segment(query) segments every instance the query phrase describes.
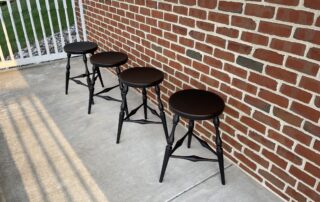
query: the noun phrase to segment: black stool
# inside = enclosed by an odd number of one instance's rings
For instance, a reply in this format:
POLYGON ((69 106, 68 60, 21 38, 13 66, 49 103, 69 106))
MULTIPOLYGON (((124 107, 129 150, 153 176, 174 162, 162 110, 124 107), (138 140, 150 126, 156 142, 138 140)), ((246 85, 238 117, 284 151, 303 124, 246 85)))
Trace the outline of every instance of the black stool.
POLYGON ((93 65, 91 84, 90 94, 89 97, 89 101, 88 114, 92 113, 91 112, 91 107, 93 103, 93 96, 95 96, 108 100, 116 101, 121 102, 121 100, 110 97, 110 96, 103 95, 101 94, 106 93, 115 88, 119 86, 120 85, 111 86, 113 87, 106 88, 99 92, 94 94, 95 81, 100 74, 99 66, 100 67, 108 68, 115 67, 116 67, 116 71, 117 75, 119 75, 121 71, 120 66, 126 63, 129 57, 125 54, 120 52, 102 52, 94 55, 90 58, 90 60, 93 65))
POLYGON ((160 95, 160 89, 159 84, 164 80, 164 75, 161 71, 154 68, 148 67, 134 67, 136 68, 131 68, 124 71, 119 75, 120 83, 121 87, 122 103, 119 118, 117 137, 117 144, 119 143, 123 122, 133 122, 143 124, 147 124, 151 123, 160 124, 162 123, 164 130, 166 138, 168 138, 168 133, 167 128, 166 119, 160 95), (126 97, 129 87, 142 88, 143 99, 143 103, 129 113, 127 113, 125 118, 125 110, 128 110, 126 97), (146 88, 150 87, 154 87, 157 95, 158 106, 160 113, 148 106, 147 101, 147 93, 146 88), (143 105, 144 109, 144 119, 136 120, 131 120, 130 117, 136 113, 143 105), (148 108, 151 113, 155 115, 161 119, 161 122, 152 121, 148 120, 147 113, 148 108))
MULTIPOLYGON (((93 74, 88 71, 87 60, 86 54, 90 53, 92 56, 97 49, 98 49, 98 45, 96 43, 90 42, 74 42, 72 43, 67 44, 64 46, 64 50, 67 54, 66 76, 65 94, 69 94, 68 93, 69 80, 71 80, 78 84, 88 87, 88 88, 90 92, 89 84, 90 86, 90 74, 93 74), (76 54, 77 55, 81 54, 83 55, 83 59, 85 66, 85 73, 80 75, 76 76, 70 78, 70 59, 72 54, 76 54), (87 84, 85 84, 79 80, 76 79, 80 78, 84 78, 82 77, 86 77, 87 81, 87 84)), ((101 75, 99 70, 98 75, 102 86, 104 86, 101 75)))
POLYGON ((170 157, 174 158, 178 158, 188 160, 195 162, 198 161, 209 161, 218 162, 221 176, 221 180, 223 185, 225 184, 224 167, 222 141, 220 137, 219 124, 219 115, 223 112, 225 104, 223 100, 217 95, 213 93, 207 91, 201 90, 191 89, 189 90, 184 90, 177 92, 170 97, 169 102, 170 109, 174 112, 173 127, 170 135, 167 140, 167 144, 164 157, 160 178, 159 182, 162 182, 166 169, 168 162, 170 157), (173 155, 176 149, 180 147, 187 136, 188 136, 188 148, 191 144, 192 135, 199 141, 201 145, 209 150, 214 153, 217 157, 217 159, 209 159, 193 155, 191 156, 183 156, 173 155), (213 150, 206 142, 202 140, 193 133, 194 123, 195 120, 206 120, 208 119, 212 119, 215 127, 216 133, 216 137, 215 141, 216 145, 216 151, 213 150), (180 116, 184 118, 189 119, 189 124, 187 133, 179 140, 178 140, 173 148, 172 147, 174 140, 174 135, 176 127, 179 121, 180 116))

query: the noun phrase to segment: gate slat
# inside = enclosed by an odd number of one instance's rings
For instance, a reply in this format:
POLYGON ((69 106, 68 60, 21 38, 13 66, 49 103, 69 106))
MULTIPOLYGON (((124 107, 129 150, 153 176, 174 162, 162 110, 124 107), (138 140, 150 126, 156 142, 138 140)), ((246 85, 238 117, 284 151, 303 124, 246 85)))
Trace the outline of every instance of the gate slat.
POLYGON ((75 26, 76 31, 76 35, 77 41, 80 41, 79 32, 77 23, 76 10, 75 5, 75 1, 73 0, 71 0, 72 2, 73 13, 75 26))
POLYGON ((8 35, 5 23, 3 17, 2 13, 2 9, 0 6, 0 19, 2 26, 5 37, 7 44, 11 60, 14 60, 14 57, 10 41, 8 35))
POLYGON ((80 10, 81 22, 82 26, 83 40, 85 41, 87 40, 86 29, 84 16, 84 12, 83 7, 82 0, 79 0, 79 6, 80 10))
POLYGON ((20 57, 21 58, 23 58, 21 46, 20 41, 18 37, 16 28, 15 21, 12 14, 12 9, 11 4, 9 0, 5 1, 7 2, 8 11, 10 16, 11 21, 13 30, 14 31, 14 35, 15 37, 18 50, 20 57))
POLYGON ((54 29, 53 28, 51 15, 50 10, 50 6, 48 0, 45 0, 46 4, 46 7, 48 15, 49 23, 51 31, 52 39, 54 47, 55 53, 58 53, 57 45, 54 33, 54 29))
POLYGON ((20 18, 21 22, 24 35, 26 42, 27 47, 29 55, 29 57, 33 57, 30 46, 30 44, 27 32, 26 31, 26 27, 24 21, 24 17, 23 19, 21 4, 20 0, 17 0, 17 5, 20 18))
POLYGON ((33 18, 32 13, 32 12, 29 0, 25 1, 27 2, 27 6, 28 10, 31 23, 31 25, 33 32, 34 37, 36 46, 38 53, 38 55, 42 56, 40 55, 42 55, 41 52, 38 38, 35 27, 33 18))
POLYGON ((66 0, 63 0, 63 4, 65 12, 66 20, 67 27, 68 33, 68 35, 69 43, 73 42, 72 41, 70 30, 70 26, 69 19, 68 10, 66 9, 68 9, 67 5, 66 0))
POLYGON ((0 61, 5 62, 5 61, 2 49, 1 44, 0 46, 0 61))
POLYGON ((39 16, 40 22, 41 27, 43 36, 43 40, 45 44, 46 52, 47 55, 50 55, 50 52, 48 43, 46 34, 44 24, 42 15, 41 8, 39 1, 40 0, 36 0, 36 3, 39 16))
POLYGON ((58 24, 60 32, 61 44, 63 48, 65 44, 64 39, 63 32, 61 24, 61 20, 59 10, 59 5, 57 1, 58 0, 54 0, 55 2, 55 8, 57 16, 58 22, 58 24))

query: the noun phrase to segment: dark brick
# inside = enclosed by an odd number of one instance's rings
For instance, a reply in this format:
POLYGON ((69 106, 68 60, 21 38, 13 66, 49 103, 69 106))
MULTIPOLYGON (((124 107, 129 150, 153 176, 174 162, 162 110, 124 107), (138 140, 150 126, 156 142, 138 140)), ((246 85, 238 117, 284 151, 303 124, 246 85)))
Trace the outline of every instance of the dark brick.
POLYGON ((253 60, 242 56, 238 56, 237 61, 236 59, 236 63, 244 67, 246 67, 255 71, 257 71, 261 73, 262 73, 263 68, 263 64, 259 62, 253 60))
POLYGON ((158 46, 154 44, 152 44, 152 49, 160 53, 162 53, 162 47, 158 46))
POLYGON ((202 61, 202 54, 201 54, 198 52, 188 49, 186 53, 186 55, 193 59, 195 59, 201 61, 202 61))

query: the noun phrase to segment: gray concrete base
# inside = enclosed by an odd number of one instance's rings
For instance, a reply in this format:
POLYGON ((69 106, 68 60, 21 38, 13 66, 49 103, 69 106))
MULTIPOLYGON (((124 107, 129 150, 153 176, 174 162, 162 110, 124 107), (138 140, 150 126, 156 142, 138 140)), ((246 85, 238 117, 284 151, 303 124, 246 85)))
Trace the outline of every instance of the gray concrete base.
MULTIPOLYGON (((162 125, 142 125, 131 123, 124 123, 120 145, 116 143, 116 133, 120 103, 95 98, 95 104, 92 109, 92 115, 87 115, 88 91, 85 87, 70 82, 69 96, 64 94, 65 60, 61 60, 18 71, 11 71, 0 73, 0 192, 2 201, 108 201, 112 202, 123 201, 250 201, 279 201, 277 197, 263 188, 226 160, 226 186, 221 185, 217 163, 194 163, 187 161, 175 159, 170 159, 166 174, 163 183, 158 182, 165 146, 165 140, 162 125)), ((185 145, 176 152, 182 154, 196 154, 208 157, 214 157, 208 151, 203 148, 194 139, 192 149, 187 149, 185 145)), ((142 97, 133 90, 129 90, 128 101, 130 110, 141 103, 142 97)), ((79 58, 74 58, 71 67, 71 74, 83 73, 83 64, 79 58)), ((102 70, 105 86, 110 86, 117 83, 116 78, 107 71, 102 70)), ((178 126, 176 133, 177 140, 187 131, 183 128, 178 126)), ((109 95, 120 99, 120 91, 115 88, 109 95)), ((171 120, 168 120, 169 130, 171 127, 171 120)), ((98 81, 97 88, 101 89, 98 81)), ((141 112, 138 116, 142 117, 141 112)))

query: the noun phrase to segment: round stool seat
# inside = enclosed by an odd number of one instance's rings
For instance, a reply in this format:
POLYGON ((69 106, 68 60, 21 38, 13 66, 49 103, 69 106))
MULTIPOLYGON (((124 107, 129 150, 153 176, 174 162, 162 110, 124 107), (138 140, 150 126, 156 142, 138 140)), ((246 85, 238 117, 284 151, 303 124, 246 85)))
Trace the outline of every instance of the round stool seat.
POLYGON ((113 67, 122 65, 126 63, 128 59, 128 58, 127 54, 119 52, 114 52, 110 51, 112 52, 104 52, 98 53, 94 55, 90 58, 91 63, 100 67, 113 67))
POLYGON ((96 43, 92 42, 75 42, 67 44, 64 46, 64 50, 66 53, 73 54, 79 54, 92 53, 98 49, 98 45, 96 43))
POLYGON ((164 76, 163 72, 157 69, 150 67, 137 67, 133 68, 130 68, 122 72, 119 76, 121 82, 129 86, 134 87, 147 87, 154 86, 159 84, 163 81, 164 77, 164 76))
POLYGON ((176 114, 185 118, 196 120, 201 120, 210 119, 217 116, 221 114, 223 110, 225 105, 223 99, 219 96, 211 92, 202 90, 192 89, 187 90, 183 90, 175 93, 170 97, 169 102, 170 109, 176 114))

